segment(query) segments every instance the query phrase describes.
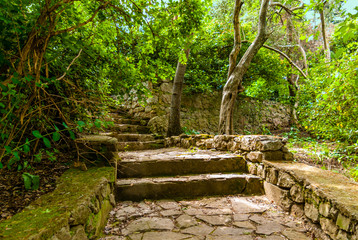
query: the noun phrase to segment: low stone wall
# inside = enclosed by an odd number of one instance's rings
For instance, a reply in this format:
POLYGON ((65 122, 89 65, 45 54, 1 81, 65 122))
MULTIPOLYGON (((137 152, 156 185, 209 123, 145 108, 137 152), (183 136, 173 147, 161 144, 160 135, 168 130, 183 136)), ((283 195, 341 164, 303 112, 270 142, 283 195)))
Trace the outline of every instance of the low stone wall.
POLYGON ((64 240, 75 240, 97 239, 101 233, 106 223, 107 218, 110 211, 115 205, 115 201, 113 193, 114 169, 109 167, 91 168, 86 171, 82 171, 75 169, 70 169, 63 174, 58 181, 58 185, 55 191, 44 195, 39 198, 21 212, 15 215, 10 219, 0 222, 0 239, 12 239, 16 240, 21 239, 29 239, 34 240, 41 239, 64 240))
POLYGON ((181 147, 186 148, 193 147, 197 147, 205 149, 213 149, 221 151, 231 151, 242 155, 248 162, 259 163, 265 160, 292 160, 293 156, 285 146, 286 140, 283 138, 266 135, 216 135, 216 136, 204 134, 198 135, 183 135, 170 137, 165 139, 165 145, 168 147, 181 147))
POLYGON ((264 185, 266 196, 273 200, 283 209, 294 215, 301 216, 305 216, 322 229, 325 235, 320 237, 327 239, 342 239, 358 240, 358 184, 337 173, 317 168, 300 163, 288 162, 278 162, 265 161, 250 170, 265 180, 264 185))

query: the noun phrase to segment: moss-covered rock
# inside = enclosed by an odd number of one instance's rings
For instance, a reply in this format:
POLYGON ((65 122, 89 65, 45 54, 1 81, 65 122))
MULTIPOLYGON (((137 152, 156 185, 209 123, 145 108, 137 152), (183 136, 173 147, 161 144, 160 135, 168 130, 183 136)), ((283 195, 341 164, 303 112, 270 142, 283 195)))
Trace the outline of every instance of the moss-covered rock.
MULTIPOLYGON (((57 187, 55 191, 42 196, 21 212, 15 215, 11 218, 0 223, 0 239, 48 239, 68 228, 75 213, 82 206, 86 206, 85 211, 78 211, 84 213, 88 219, 87 213, 92 199, 97 197, 96 189, 98 185, 103 185, 107 186, 109 183, 114 181, 114 169, 109 167, 91 168, 87 171, 82 171, 75 169, 70 169, 62 175, 58 181, 57 187)), ((83 221, 82 214, 77 220, 83 221)))

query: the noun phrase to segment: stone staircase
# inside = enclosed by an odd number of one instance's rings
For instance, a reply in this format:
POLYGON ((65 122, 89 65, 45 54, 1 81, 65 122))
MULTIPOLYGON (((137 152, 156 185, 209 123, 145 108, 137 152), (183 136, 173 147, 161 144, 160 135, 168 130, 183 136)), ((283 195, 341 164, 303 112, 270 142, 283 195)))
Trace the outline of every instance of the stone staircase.
POLYGON ((116 138, 118 140, 117 151, 131 151, 136 150, 155 149, 164 147, 164 141, 162 137, 158 137, 150 133, 150 128, 147 126, 148 120, 133 119, 124 112, 113 112, 109 114, 109 119, 113 121, 115 125, 110 128, 111 132, 99 133, 102 135, 116 138))
POLYGON ((164 139, 151 134, 146 120, 131 119, 124 111, 111 112, 106 120, 113 121, 114 125, 108 131, 102 132, 97 135, 90 135, 84 136, 78 141, 89 146, 105 155, 107 159, 117 159, 117 180, 115 184, 115 196, 117 201, 129 200, 138 201, 145 199, 190 198, 206 196, 239 194, 248 195, 260 195, 264 194, 263 184, 259 177, 248 174, 248 168, 245 159, 241 156, 218 151, 176 148, 164 148, 164 139))
POLYGON ((164 138, 150 133, 150 129, 147 125, 148 121, 147 119, 141 120, 132 118, 124 111, 119 110, 109 113, 106 120, 114 122, 114 125, 96 134, 88 135, 90 134, 82 135, 76 141, 78 146, 81 151, 81 156, 88 159, 101 162, 104 158, 110 162, 117 158, 118 152, 125 151, 142 150, 164 148, 164 138))
POLYGON ((208 150, 190 150, 178 148, 169 148, 164 149, 119 153, 120 159, 118 163, 118 179, 115 185, 115 196, 117 201, 129 200, 138 201, 145 199, 193 198, 205 196, 238 194, 251 195, 260 195, 264 194, 262 182, 259 177, 247 173, 247 168, 246 163, 243 157, 222 152, 215 152, 208 150))

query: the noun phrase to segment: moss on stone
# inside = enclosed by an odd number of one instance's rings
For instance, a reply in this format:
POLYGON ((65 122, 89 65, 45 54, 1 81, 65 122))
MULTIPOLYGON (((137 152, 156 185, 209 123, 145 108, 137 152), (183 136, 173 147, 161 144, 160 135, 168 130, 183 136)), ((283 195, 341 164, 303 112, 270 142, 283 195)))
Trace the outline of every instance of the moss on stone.
POLYGON ((11 239, 28 239, 31 237, 34 239, 47 239, 51 237, 63 227, 67 225, 72 211, 81 204, 89 204, 90 200, 96 193, 96 186, 101 183, 113 180, 114 171, 113 168, 107 167, 101 168, 91 168, 87 171, 83 171, 76 169, 71 169, 65 172, 60 178, 56 189, 52 192, 42 196, 21 212, 17 214, 10 219, 0 222, 0 238, 11 239))
POLYGON ((96 226, 95 229, 95 235, 98 236, 101 234, 102 228, 106 225, 107 217, 109 213, 112 208, 112 206, 109 200, 105 199, 102 205, 101 211, 100 209, 99 213, 96 216, 94 224, 96 226))

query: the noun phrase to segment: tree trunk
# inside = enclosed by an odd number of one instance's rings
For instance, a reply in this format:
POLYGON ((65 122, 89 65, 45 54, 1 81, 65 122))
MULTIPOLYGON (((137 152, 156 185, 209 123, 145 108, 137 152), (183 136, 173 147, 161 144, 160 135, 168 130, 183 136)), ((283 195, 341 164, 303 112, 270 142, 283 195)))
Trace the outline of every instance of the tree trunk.
MULTIPOLYGON (((168 137, 178 135, 182 133, 182 131, 180 121, 180 109, 182 92, 184 77, 186 69, 187 63, 182 63, 179 59, 178 62, 175 76, 173 84, 173 88, 171 102, 170 112, 169 119, 169 123, 168 127, 167 134, 168 137)), ((187 49, 186 51, 185 49, 185 54, 188 61, 190 50, 191 49, 187 49)))
MULTIPOLYGON (((286 28, 287 32, 289 45, 287 53, 288 57, 292 59, 293 53, 293 47, 294 43, 293 38, 293 25, 291 20, 291 16, 290 14, 286 14, 287 16, 287 24, 286 28)), ((290 102, 293 107, 295 97, 296 95, 296 90, 294 80, 294 76, 292 72, 293 68, 291 64, 288 64, 288 67, 292 69, 291 70, 287 75, 287 79, 289 87, 289 90, 290 102)))
POLYGON ((236 98, 238 93, 243 90, 241 85, 244 74, 246 73, 250 64, 252 60, 259 50, 264 44, 268 37, 266 33, 266 28, 267 22, 266 18, 267 14, 267 9, 269 5, 269 0, 263 0, 261 6, 259 20, 258 34, 237 65, 232 71, 224 87, 222 99, 220 112, 219 127, 218 134, 228 134, 230 135, 234 133, 233 126, 233 114, 236 98))
POLYGON ((320 18, 321 22, 321 25, 324 49, 326 60, 328 62, 330 62, 331 58, 329 42, 327 38, 326 31, 326 27, 324 13, 324 8, 326 1, 323 4, 322 8, 319 9, 320 18))

